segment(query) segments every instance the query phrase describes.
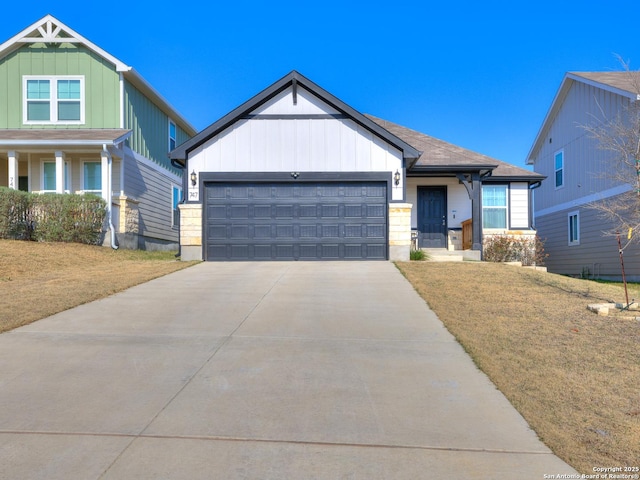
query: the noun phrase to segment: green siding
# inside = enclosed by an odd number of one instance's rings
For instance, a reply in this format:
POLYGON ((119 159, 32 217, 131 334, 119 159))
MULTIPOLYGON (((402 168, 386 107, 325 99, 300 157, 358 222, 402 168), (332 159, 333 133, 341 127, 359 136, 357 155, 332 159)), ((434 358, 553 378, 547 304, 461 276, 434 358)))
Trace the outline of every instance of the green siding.
POLYGON ((85 123, 81 125, 73 125, 68 128, 119 128, 119 76, 114 66, 84 47, 70 44, 55 46, 46 46, 42 44, 25 45, 0 60, 0 105, 8 105, 6 109, 0 109, 0 128, 67 128, 65 125, 22 125, 22 78, 26 75, 83 75, 85 79, 85 123))
MULTIPOLYGON (((132 134, 129 141, 130 148, 139 154, 144 156, 165 167, 175 173, 181 174, 179 170, 173 168, 168 158, 169 148, 169 116, 130 83, 125 81, 125 128, 132 130, 132 134)), ((190 138, 176 123, 176 141, 178 145, 190 138)))

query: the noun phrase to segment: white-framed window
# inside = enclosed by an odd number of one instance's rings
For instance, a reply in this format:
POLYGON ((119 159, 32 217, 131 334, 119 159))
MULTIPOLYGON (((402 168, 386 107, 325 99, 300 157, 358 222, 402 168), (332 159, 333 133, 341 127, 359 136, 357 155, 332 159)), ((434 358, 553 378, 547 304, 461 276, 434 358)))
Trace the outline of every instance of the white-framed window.
POLYGON ((168 130, 169 146, 168 144, 169 151, 173 151, 176 147, 176 126, 174 122, 170 120, 169 119, 168 130))
POLYGON ((496 228, 507 229, 508 185, 495 185, 489 184, 482 186, 482 208, 483 228, 496 228))
POLYGON ((84 124, 84 76, 23 76, 23 124, 84 124))
POLYGON ((99 195, 102 193, 102 166, 101 161, 83 161, 82 166, 81 189, 86 192, 95 193, 99 195))
MULTIPOLYGON (((41 177, 42 191, 47 192, 56 192, 56 161, 44 161, 42 164, 41 177)), ((64 191, 68 193, 69 191, 70 179, 69 164, 65 160, 64 165, 64 191)))
POLYGON ((176 185, 172 185, 172 227, 179 228, 179 210, 178 206, 182 201, 182 188, 176 185))
POLYGON ((580 244, 580 227, 579 212, 576 211, 568 213, 568 245, 571 246, 580 244))
POLYGON ((555 188, 559 188, 563 187, 565 183, 564 178, 564 151, 560 150, 554 154, 554 161, 555 183, 555 188))

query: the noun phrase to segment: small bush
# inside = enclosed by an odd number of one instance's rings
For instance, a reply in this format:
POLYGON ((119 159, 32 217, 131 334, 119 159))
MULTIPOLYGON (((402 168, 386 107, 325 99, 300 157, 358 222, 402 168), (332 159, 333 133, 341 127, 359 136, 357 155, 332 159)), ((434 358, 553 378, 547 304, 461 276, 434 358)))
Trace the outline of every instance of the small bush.
POLYGON ((410 260, 413 260, 420 261, 425 259, 425 255, 424 251, 420 250, 411 250, 410 253, 410 260))
POLYGON ((539 266, 544 265, 544 261, 548 255, 544 253, 544 241, 537 236, 533 237, 519 237, 508 235, 495 235, 484 238, 483 255, 484 261, 497 262, 507 262, 518 261, 527 266, 535 265, 539 266))
POLYGON ((68 242, 90 244, 98 244, 101 240, 106 214, 106 204, 104 200, 96 195, 88 194, 79 195, 73 194, 34 194, 3 188, 0 191, 0 238, 60 242, 68 242))

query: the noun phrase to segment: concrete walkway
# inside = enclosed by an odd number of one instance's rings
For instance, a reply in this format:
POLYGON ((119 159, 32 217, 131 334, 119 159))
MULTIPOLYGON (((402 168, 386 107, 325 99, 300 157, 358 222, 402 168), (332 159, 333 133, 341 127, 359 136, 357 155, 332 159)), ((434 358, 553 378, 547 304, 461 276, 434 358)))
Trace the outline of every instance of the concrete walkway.
POLYGON ((0 338, 0 479, 368 479, 533 479, 576 472, 553 455, 537 438, 517 412, 478 369, 392 264, 387 262, 348 262, 293 263, 205 263, 4 334, 0 338))

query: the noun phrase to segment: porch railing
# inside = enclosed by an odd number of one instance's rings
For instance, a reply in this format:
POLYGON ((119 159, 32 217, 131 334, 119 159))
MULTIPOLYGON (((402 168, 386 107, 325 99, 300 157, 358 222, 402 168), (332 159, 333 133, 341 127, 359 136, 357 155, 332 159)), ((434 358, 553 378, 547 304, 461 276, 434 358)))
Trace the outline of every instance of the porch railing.
POLYGON ((469 250, 472 248, 473 240, 473 234, 472 219, 467 219, 461 223, 462 229, 462 246, 463 250, 469 250))

